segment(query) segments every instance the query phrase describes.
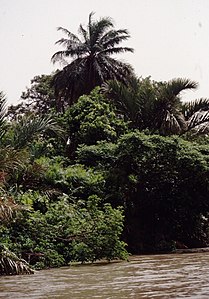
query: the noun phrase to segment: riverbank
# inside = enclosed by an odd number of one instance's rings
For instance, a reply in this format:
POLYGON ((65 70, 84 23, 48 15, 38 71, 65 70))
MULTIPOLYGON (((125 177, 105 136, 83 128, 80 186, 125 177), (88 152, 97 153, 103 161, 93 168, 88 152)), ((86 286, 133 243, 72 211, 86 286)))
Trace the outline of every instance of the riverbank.
POLYGON ((209 247, 204 247, 206 248, 193 248, 181 249, 177 249, 172 252, 173 253, 178 253, 176 254, 185 253, 200 253, 209 252, 209 247))

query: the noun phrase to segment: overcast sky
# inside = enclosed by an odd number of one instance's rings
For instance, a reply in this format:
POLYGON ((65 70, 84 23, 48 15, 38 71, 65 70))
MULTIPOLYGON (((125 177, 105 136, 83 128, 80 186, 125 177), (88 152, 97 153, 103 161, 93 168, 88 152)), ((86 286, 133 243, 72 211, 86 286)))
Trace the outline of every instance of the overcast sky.
POLYGON ((150 76, 155 80, 168 80, 179 77, 188 78, 199 82, 198 91, 185 93, 182 98, 186 100, 209 96, 209 0, 130 0, 126 1, 114 0, 8 0, 0 0, 0 38, 1 42, 0 53, 0 89, 6 93, 9 104, 18 102, 21 94, 30 84, 30 80, 36 75, 48 74, 61 66, 52 64, 50 60, 52 55, 61 48, 53 44, 64 35, 60 32, 55 29, 60 25, 77 34, 79 23, 86 24, 88 20, 88 16, 91 11, 95 12, 94 18, 98 19, 104 16, 111 16, 115 23, 115 29, 128 29, 132 37, 122 45, 135 48, 134 54, 124 54, 120 57, 133 66, 137 75, 145 77, 150 76))

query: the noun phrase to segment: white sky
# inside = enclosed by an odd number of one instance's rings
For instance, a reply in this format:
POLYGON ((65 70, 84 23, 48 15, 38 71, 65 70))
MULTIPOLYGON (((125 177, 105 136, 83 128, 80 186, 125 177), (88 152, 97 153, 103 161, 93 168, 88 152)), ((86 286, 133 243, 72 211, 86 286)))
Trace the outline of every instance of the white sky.
POLYGON ((25 90, 26 86, 30 86, 30 80, 36 75, 49 74, 60 66, 53 65, 50 60, 52 55, 61 48, 53 44, 64 35, 55 29, 59 26, 64 27, 76 34, 80 23, 85 25, 88 20, 88 16, 91 11, 95 12, 94 18, 98 19, 104 16, 112 17, 115 22, 115 29, 128 29, 132 37, 122 45, 135 48, 135 53, 123 54, 122 58, 133 66, 137 75, 145 77, 150 76, 155 80, 168 80, 179 77, 188 78, 199 82, 198 91, 185 93, 182 98, 186 100, 209 96, 209 0, 109 0, 15 0, 0 0, 0 89, 6 93, 9 104, 18 102, 21 94, 25 90))

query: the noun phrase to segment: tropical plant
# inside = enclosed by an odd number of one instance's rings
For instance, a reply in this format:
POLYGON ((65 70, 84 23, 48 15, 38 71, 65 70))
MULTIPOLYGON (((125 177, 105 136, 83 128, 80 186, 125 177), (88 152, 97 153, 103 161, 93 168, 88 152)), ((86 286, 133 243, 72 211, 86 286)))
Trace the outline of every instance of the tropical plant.
POLYGON ((209 99, 207 99, 201 98, 201 99, 184 103, 182 105, 182 109, 185 119, 187 122, 187 132, 191 132, 196 135, 196 134, 200 135, 201 134, 208 134, 209 130, 209 99))
POLYGON ((6 98, 3 92, 0 92, 0 144, 1 142, 0 149, 0 188, 6 187, 5 186, 7 176, 8 178, 8 173, 13 173, 13 171, 20 167, 22 167, 24 163, 22 162, 27 160, 26 153, 22 151, 22 152, 19 151, 14 149, 9 143, 5 142, 7 138, 8 130, 10 125, 6 120, 6 98))
POLYGON ((149 77, 144 79, 140 78, 132 77, 128 85, 123 84, 123 83, 116 80, 110 80, 102 84, 101 90, 113 103, 116 106, 117 112, 120 116, 123 116, 126 121, 128 121, 131 128, 137 128, 141 130, 147 128, 151 128, 153 121, 153 112, 154 102, 156 101, 157 95, 158 90, 162 83, 153 82, 149 77))
MULTIPOLYGON (((33 271, 25 260, 19 258, 15 253, 10 251, 1 241, 2 241, 0 236, 0 275, 9 275, 26 274, 30 274, 34 273, 33 271)), ((25 209, 27 207, 16 203, 13 198, 1 190, 0 203, 0 230, 2 233, 2 228, 6 227, 8 224, 12 222, 12 219, 16 217, 17 212, 25 209)))
POLYGON ((103 140, 110 141, 116 141, 119 135, 124 134, 127 130, 127 123, 122 119, 115 113, 113 105, 101 94, 99 86, 97 87, 88 95, 81 96, 75 104, 66 111, 65 115, 68 125, 68 131, 69 135, 68 144, 68 156, 73 157, 76 150, 79 144, 86 144, 88 145, 95 144, 99 141, 103 140))
MULTIPOLYGON (((156 135, 146 135, 140 132, 136 131, 127 134, 119 138, 115 148, 112 148, 114 157, 106 180, 105 191, 110 193, 105 197, 114 205, 123 205, 125 210, 126 222, 124 237, 127 243, 129 244, 131 252, 140 252, 140 250, 155 250, 161 240, 165 240, 169 241, 176 240, 180 240, 188 246, 195 247, 207 246, 208 242, 208 238, 207 221, 209 205, 208 198, 208 191, 209 187, 208 180, 208 146, 200 146, 194 143, 186 141, 177 136, 167 137, 156 135), (205 216, 206 221, 203 220, 205 216)), ((100 150, 101 158, 96 160, 101 164, 103 154, 100 150)))
POLYGON ((11 196, 8 196, 4 194, 5 195, 1 195, 0 200, 0 223, 7 223, 12 219, 14 215, 17 211, 22 209, 21 205, 17 204, 11 196))
MULTIPOLYGON (((95 195, 89 196, 86 201, 79 199, 73 200, 70 196, 64 195, 58 200, 47 205, 47 210, 42 213, 38 210, 25 213, 9 226, 9 246, 21 256, 25 257, 28 262, 36 268, 51 267, 55 267, 69 264, 72 261, 78 261, 82 262, 99 260, 105 258, 109 260, 116 259, 126 259, 128 256, 126 249, 126 244, 120 239, 123 229, 123 213, 121 208, 112 208, 110 204, 102 204, 101 199, 95 195), (15 240, 15 244, 11 244, 11 240, 15 240)), ((24 201, 28 196, 29 201, 33 200, 32 193, 24 195, 24 201)), ((39 194, 40 199, 44 198, 39 194)))
POLYGON ((45 178, 42 178, 42 182, 45 179, 45 183, 50 186, 52 186, 61 194, 65 193, 73 198, 82 199, 87 199, 89 195, 95 194, 99 196, 103 195, 103 191, 105 182, 104 180, 103 173, 90 168, 86 168, 79 164, 71 165, 65 168, 61 161, 56 161, 55 159, 45 158, 42 157, 41 159, 37 160, 37 164, 42 166, 43 169, 45 169, 45 178))
POLYGON ((180 95, 183 91, 197 88, 197 83, 191 80, 178 78, 167 82, 159 82, 151 81, 150 78, 140 79, 133 78, 131 82, 128 86, 123 84, 122 82, 110 81, 104 84, 102 90, 116 105, 118 111, 124 115, 126 119, 131 121, 132 127, 140 129, 140 130, 147 129, 154 133, 158 132, 162 135, 166 135, 179 134, 186 131, 188 127, 187 122, 182 112, 182 103, 180 95))
POLYGON ((52 115, 40 116, 31 114, 19 117, 16 121, 6 121, 6 115, 5 106, 6 100, 2 92, 2 101, 0 101, 0 140, 1 144, 0 149, 0 187, 5 190, 7 189, 18 188, 21 183, 23 188, 34 187, 38 184, 41 174, 40 170, 43 170, 33 162, 41 146, 34 148, 35 144, 34 143, 37 139, 46 138, 49 144, 45 143, 45 148, 49 147, 51 153, 52 151, 50 147, 55 143, 55 139, 59 140, 65 143, 64 138, 64 131, 52 115))
POLYGON ((181 110, 181 100, 180 95, 183 91, 197 88, 197 83, 188 79, 177 78, 167 82, 160 90, 159 95, 155 104, 154 109, 155 113, 154 124, 155 128, 163 135, 179 134, 183 132, 188 128, 181 110))
POLYGON ((9 250, 4 245, 0 244, 0 275, 10 275, 29 274, 33 274, 34 272, 26 261, 22 259, 18 258, 18 256, 9 250))
POLYGON ((57 100, 57 106, 58 110, 62 109, 63 105, 62 101, 70 105, 77 100, 80 95, 89 93, 95 86, 100 85, 106 80, 111 79, 116 79, 122 82, 126 83, 132 75, 133 71, 130 65, 111 57, 111 55, 126 52, 133 52, 133 48, 117 46, 122 42, 126 40, 130 37, 128 31, 125 29, 114 30, 113 22, 110 18, 106 17, 96 21, 93 20, 93 13, 90 12, 88 24, 86 28, 80 25, 79 30, 80 38, 63 27, 57 29, 67 35, 67 38, 62 38, 56 42, 56 43, 65 47, 65 50, 56 52, 52 57, 52 61, 55 62, 60 61, 66 65, 62 70, 55 74, 53 82, 55 89, 57 100), (67 59, 70 58, 74 59, 70 63, 63 59, 67 59))
POLYGON ((3 178, 3 173, 6 175, 8 173, 19 168, 22 168, 24 165, 28 160, 28 156, 27 152, 23 150, 21 151, 17 150, 10 146, 7 146, 0 148, 0 172, 3 178))
POLYGON ((13 123, 11 138, 7 140, 15 149, 19 149, 24 147, 35 138, 39 135, 45 133, 50 133, 55 134, 61 137, 63 137, 63 133, 64 133, 63 129, 58 125, 56 120, 50 115, 42 116, 38 116, 33 114, 29 114, 31 115, 21 117, 18 121, 14 122, 13 123))

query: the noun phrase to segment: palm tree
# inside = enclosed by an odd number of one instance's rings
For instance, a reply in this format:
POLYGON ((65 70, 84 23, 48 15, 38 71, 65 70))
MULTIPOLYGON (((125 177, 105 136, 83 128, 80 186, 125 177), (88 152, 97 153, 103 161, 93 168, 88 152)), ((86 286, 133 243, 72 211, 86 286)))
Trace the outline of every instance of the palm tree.
POLYGON ((62 105, 62 101, 66 101, 69 105, 76 101, 80 95, 88 93, 96 86, 102 84, 105 80, 116 79, 124 83, 128 81, 129 77, 133 75, 133 70, 130 65, 115 59, 110 55, 126 52, 133 52, 133 48, 117 46, 123 41, 127 40, 130 36, 126 29, 115 30, 114 28, 113 21, 108 17, 104 17, 97 21, 93 21, 93 13, 91 12, 89 16, 88 26, 85 28, 81 24, 79 30, 80 38, 63 27, 59 27, 58 30, 62 31, 68 37, 59 39, 56 43, 65 47, 65 50, 56 52, 52 57, 52 61, 55 62, 60 61, 66 65, 63 69, 55 74, 53 82, 58 103, 58 110, 62 105), (65 60, 71 57, 71 63, 65 60))
POLYGON ((197 82, 186 79, 178 78, 169 81, 159 90, 159 94, 155 103, 154 108, 155 112, 154 127, 163 135, 179 134, 183 132, 187 129, 187 125, 185 121, 184 116, 181 110, 182 101, 180 95, 183 91, 187 90, 196 89, 198 85, 197 82))
POLYGON ((195 134, 204 134, 204 135, 209 133, 209 99, 205 98, 202 98, 197 100, 188 102, 182 104, 182 111, 184 115, 185 119, 187 123, 187 128, 186 132, 190 131, 195 134))
POLYGON ((30 115, 24 116, 17 121, 13 123, 13 127, 12 128, 13 134, 11 139, 8 139, 10 145, 15 149, 21 149, 25 147, 33 140, 39 135, 45 133, 51 133, 60 137, 63 138, 64 130, 58 125, 56 120, 50 115, 42 116, 37 116, 32 114, 30 115))
MULTIPOLYGON (((59 139, 64 139, 64 130, 60 127, 55 119, 51 115, 39 116, 31 114, 20 117, 18 120, 11 122, 6 122, 6 99, 4 94, 0 91, 0 190, 5 187, 8 178, 17 170, 21 170, 28 164, 29 160, 29 153, 26 149, 30 142, 37 138, 43 134, 48 134, 51 136, 57 136, 61 138, 59 139)), ((0 203, 0 213, 1 211, 1 201, 0 203)), ((1 214, 0 217, 1 220, 1 214)))
POLYGON ((101 91, 111 100, 112 100, 115 105, 117 109, 118 114, 123 115, 126 122, 127 121, 131 121, 132 126, 134 127, 138 127, 138 128, 142 125, 140 124, 142 117, 142 113, 141 109, 142 107, 141 103, 141 99, 139 96, 139 81, 137 78, 133 77, 130 81, 128 85, 123 84, 123 83, 116 80, 110 80, 102 84, 102 86, 101 91))
POLYGON ((160 87, 162 87, 162 83, 155 82, 150 80, 150 77, 144 78, 146 79, 140 78, 132 77, 127 86, 121 82, 114 80, 110 80, 106 82, 102 85, 102 91, 113 103, 116 107, 119 115, 124 117, 125 121, 129 121, 132 128, 137 128, 141 130, 149 128, 150 130, 153 125, 154 117, 155 117, 154 108, 158 93, 160 87))
POLYGON ((167 82, 155 82, 150 80, 150 78, 140 79, 133 78, 131 82, 126 86, 121 82, 113 81, 109 81, 104 84, 102 90, 115 104, 119 113, 124 115, 126 120, 130 121, 132 127, 137 128, 141 130, 148 129, 152 132, 158 132, 162 135, 180 134, 188 129, 188 124, 182 111, 182 104, 180 95, 182 91, 197 88, 197 83, 191 80, 178 78, 167 82))

